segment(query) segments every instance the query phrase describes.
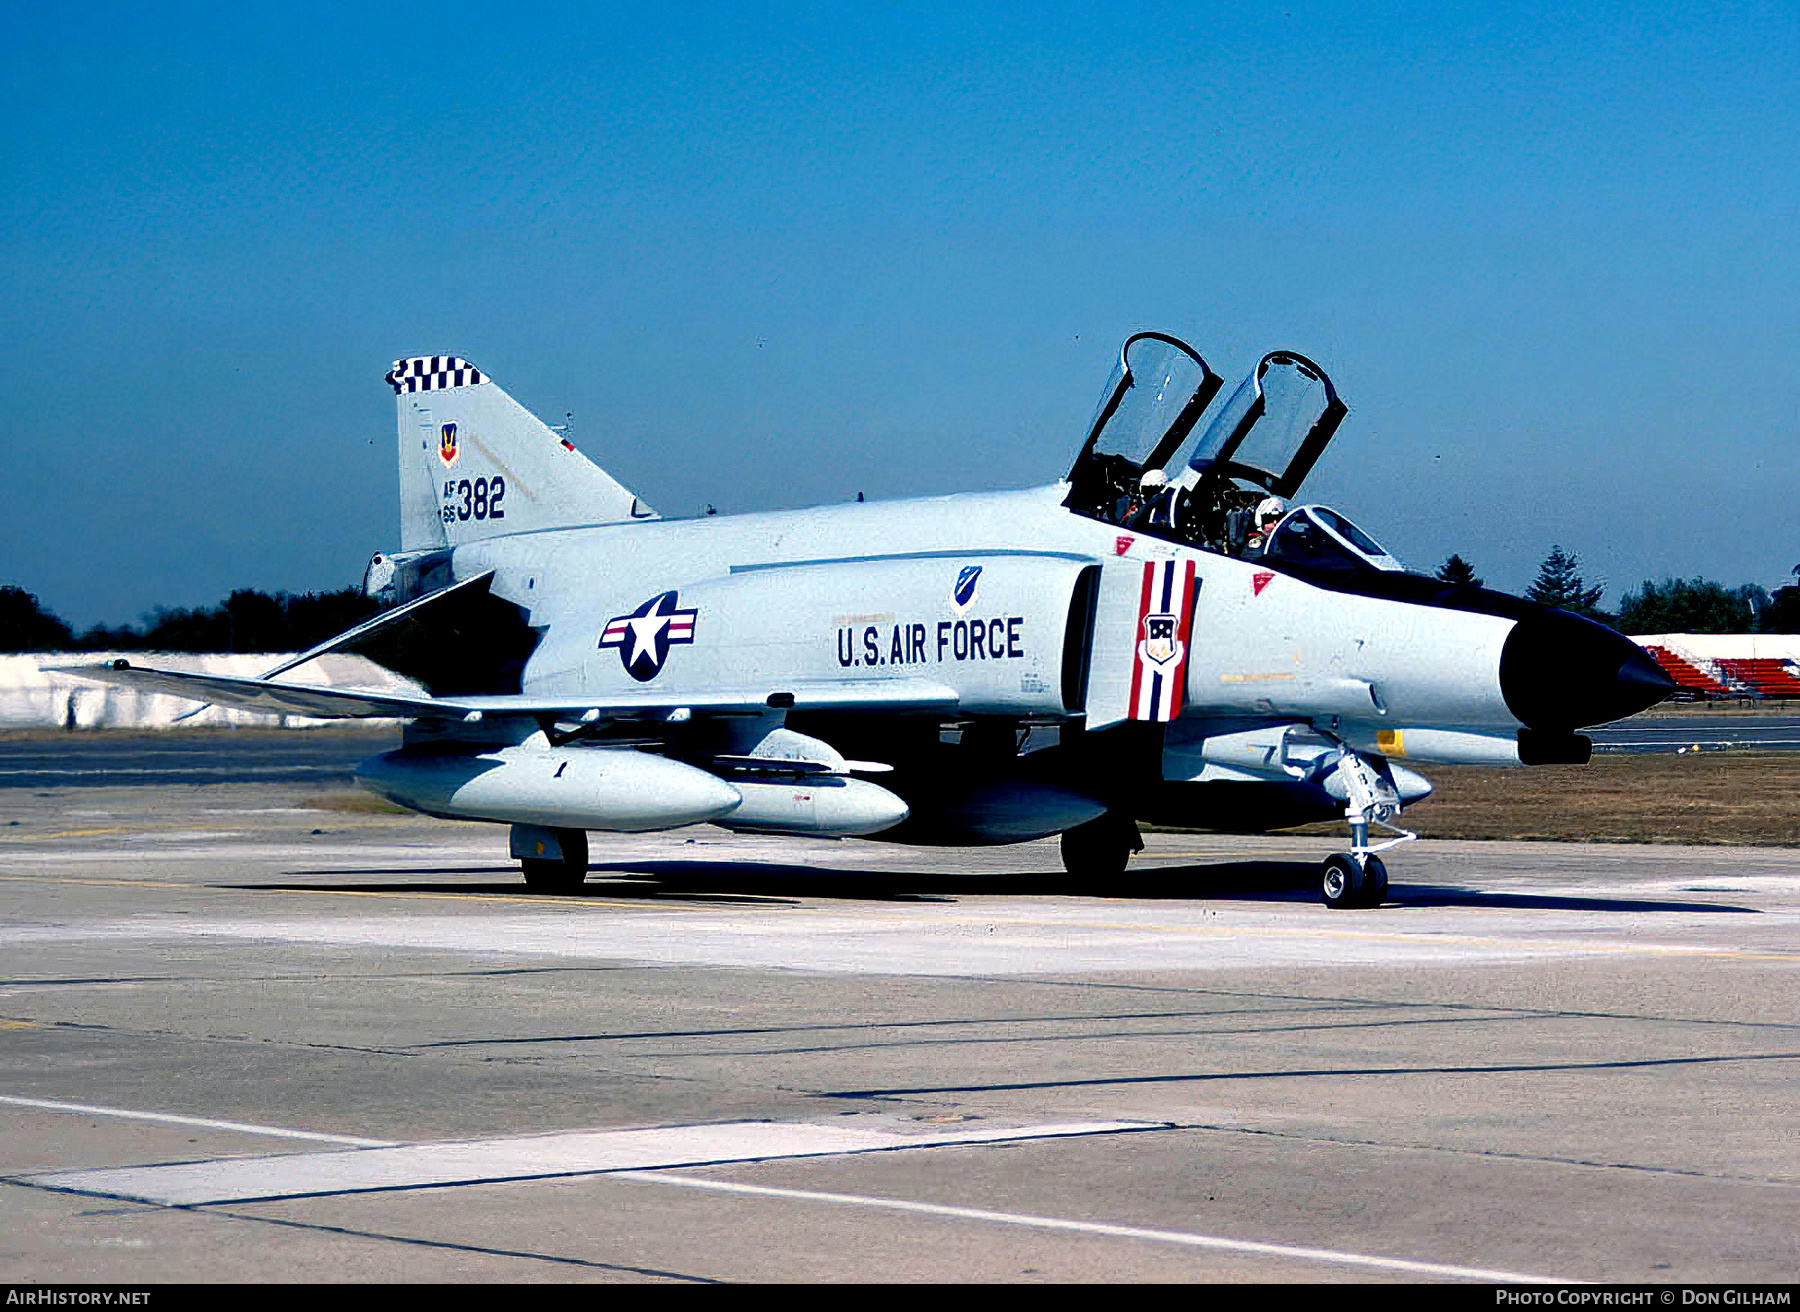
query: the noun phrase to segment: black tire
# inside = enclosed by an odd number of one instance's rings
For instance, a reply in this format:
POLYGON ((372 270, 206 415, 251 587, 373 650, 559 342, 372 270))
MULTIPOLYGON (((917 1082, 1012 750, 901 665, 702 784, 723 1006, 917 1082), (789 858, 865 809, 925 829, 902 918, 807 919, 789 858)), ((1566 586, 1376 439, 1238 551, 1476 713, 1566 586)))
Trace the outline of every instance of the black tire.
POLYGON ((1110 813, 1063 833, 1059 842, 1064 868, 1070 876, 1081 881, 1115 879, 1123 876, 1132 853, 1141 847, 1134 821, 1110 813))
POLYGON ((1364 866, 1364 877, 1365 885, 1362 905, 1369 908, 1379 907, 1386 899, 1389 884, 1388 873, 1384 864, 1377 856, 1368 856, 1364 866))
POLYGON ((588 867, 587 834, 580 830, 561 830, 556 833, 563 853, 562 859, 521 858, 524 881, 530 891, 548 894, 568 894, 578 891, 585 881, 588 867))
POLYGON ((1323 862, 1321 868, 1321 899, 1326 907, 1333 909, 1346 909, 1360 906, 1366 891, 1364 870, 1352 857, 1343 853, 1334 853, 1323 862))

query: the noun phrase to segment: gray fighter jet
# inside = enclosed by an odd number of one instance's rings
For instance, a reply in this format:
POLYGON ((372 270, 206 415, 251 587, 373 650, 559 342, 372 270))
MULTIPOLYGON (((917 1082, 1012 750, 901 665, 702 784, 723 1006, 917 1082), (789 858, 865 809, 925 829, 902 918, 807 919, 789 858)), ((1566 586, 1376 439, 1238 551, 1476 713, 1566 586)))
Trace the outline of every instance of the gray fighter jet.
POLYGON ((1577 730, 1634 713, 1668 695, 1673 684, 1637 645, 1599 624, 1506 595, 1411 574, 1362 529, 1326 506, 1290 504, 1347 413, 1324 371, 1294 352, 1271 352, 1231 395, 1196 350, 1166 334, 1129 337, 1067 479, 1030 490, 665 521, 467 361, 451 355, 401 359, 387 376, 399 404, 400 550, 374 556, 364 584, 389 610, 257 679, 181 674, 119 663, 74 671, 96 679, 254 710, 327 717, 400 717, 405 745, 359 767, 364 786, 426 814, 507 824, 529 887, 570 892, 586 878, 588 831, 645 831, 708 822, 743 832, 870 837, 916 844, 1002 844, 1058 835, 1068 871, 1090 882, 1120 875, 1140 843, 1138 821, 1251 833, 1342 815, 1352 842, 1323 863, 1320 894, 1329 907, 1376 906, 1388 888, 1380 851, 1412 836, 1393 822, 1431 788, 1412 763, 1542 764, 1586 761, 1591 745, 1577 730), (429 689, 417 696, 296 685, 279 677, 307 659, 342 648, 373 650, 429 689))

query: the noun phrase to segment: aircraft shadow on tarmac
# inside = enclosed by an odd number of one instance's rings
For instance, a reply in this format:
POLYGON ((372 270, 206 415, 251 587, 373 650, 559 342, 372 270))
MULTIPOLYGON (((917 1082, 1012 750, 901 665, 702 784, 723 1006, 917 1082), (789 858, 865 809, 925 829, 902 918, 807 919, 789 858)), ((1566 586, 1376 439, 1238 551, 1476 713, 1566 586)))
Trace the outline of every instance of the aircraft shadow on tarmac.
MULTIPOLYGON (((796 905, 802 898, 878 902, 953 902, 968 896, 1084 896, 1114 900, 1231 901, 1317 903, 1318 866, 1311 862, 1244 861, 1134 869, 1101 885, 1057 872, 950 875, 939 871, 872 871, 760 862, 654 860, 593 865, 583 888, 558 900, 633 900, 796 905)), ((1705 902, 1482 891, 1461 886, 1395 882, 1384 909, 1463 907, 1559 911, 1756 913, 1756 908, 1705 902)), ((511 867, 479 867, 294 871, 293 876, 406 876, 405 881, 338 883, 264 883, 230 886, 250 891, 335 891, 359 893, 525 896, 527 891, 511 867), (499 875, 503 882, 423 881, 422 876, 499 875)))

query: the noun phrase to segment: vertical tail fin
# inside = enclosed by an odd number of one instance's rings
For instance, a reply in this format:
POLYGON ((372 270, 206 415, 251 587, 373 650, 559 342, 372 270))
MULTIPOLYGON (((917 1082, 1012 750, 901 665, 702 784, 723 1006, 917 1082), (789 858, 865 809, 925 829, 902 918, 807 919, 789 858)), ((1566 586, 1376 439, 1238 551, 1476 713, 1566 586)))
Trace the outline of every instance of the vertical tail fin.
POLYGON ((403 551, 452 546, 493 536, 549 528, 656 518, 635 496, 507 394, 471 363, 453 355, 399 359, 385 378, 396 391, 403 551))

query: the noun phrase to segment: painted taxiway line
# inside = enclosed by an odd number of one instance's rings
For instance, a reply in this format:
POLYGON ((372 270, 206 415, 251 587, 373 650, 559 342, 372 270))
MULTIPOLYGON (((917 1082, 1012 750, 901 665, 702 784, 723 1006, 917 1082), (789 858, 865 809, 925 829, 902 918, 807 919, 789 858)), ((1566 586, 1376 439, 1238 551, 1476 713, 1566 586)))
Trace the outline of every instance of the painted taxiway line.
POLYGON ((356 1151, 231 1158, 140 1167, 88 1169, 12 1177, 16 1182, 37 1187, 171 1206, 188 1206, 493 1183, 744 1162, 1138 1132, 1169 1128, 1162 1122, 1094 1121, 901 1132, 847 1124, 750 1122, 542 1134, 489 1140, 372 1146, 356 1151))
POLYGON ((1014 1213, 876 1197, 753 1185, 644 1171, 616 1172, 614 1179, 733 1194, 889 1210, 1006 1225, 1085 1234, 1256 1255, 1395 1271, 1441 1279, 1460 1279, 1499 1284, 1574 1284, 1583 1282, 1565 1278, 1386 1257, 1325 1249, 1014 1213))
MULTIPOLYGON (((459 910, 452 914, 279 916, 214 920, 204 916, 146 915, 112 922, 0 926, 0 954, 17 945, 42 946, 65 942, 247 941, 311 947, 385 947, 404 952, 761 969, 867 976, 985 977, 1168 968, 1204 970, 1318 965, 1401 964, 1423 967, 1569 959, 1730 961, 1800 967, 1800 950, 1719 940, 1702 921, 1656 926, 1659 942, 1619 937, 1614 926, 1533 924, 1530 935, 1480 934, 1467 917, 1396 917, 1387 923, 1412 926, 1406 932, 1338 929, 1344 914, 1320 908, 1287 924, 1269 923, 1269 912, 1206 917, 1206 923, 1158 924, 1127 919, 1057 918, 997 906, 983 915, 915 907, 904 912, 735 906, 713 915, 714 904, 667 906, 635 902, 617 910, 546 903, 459 910)), ((1800 922, 1800 914, 1784 911, 1761 916, 1754 933, 1766 939, 1800 922)))
POLYGON ((267 1137, 297 1139, 363 1148, 393 1147, 393 1141, 380 1140, 174 1114, 132 1110, 0 1094, 0 1103, 42 1110, 153 1122, 245 1133, 267 1137))

